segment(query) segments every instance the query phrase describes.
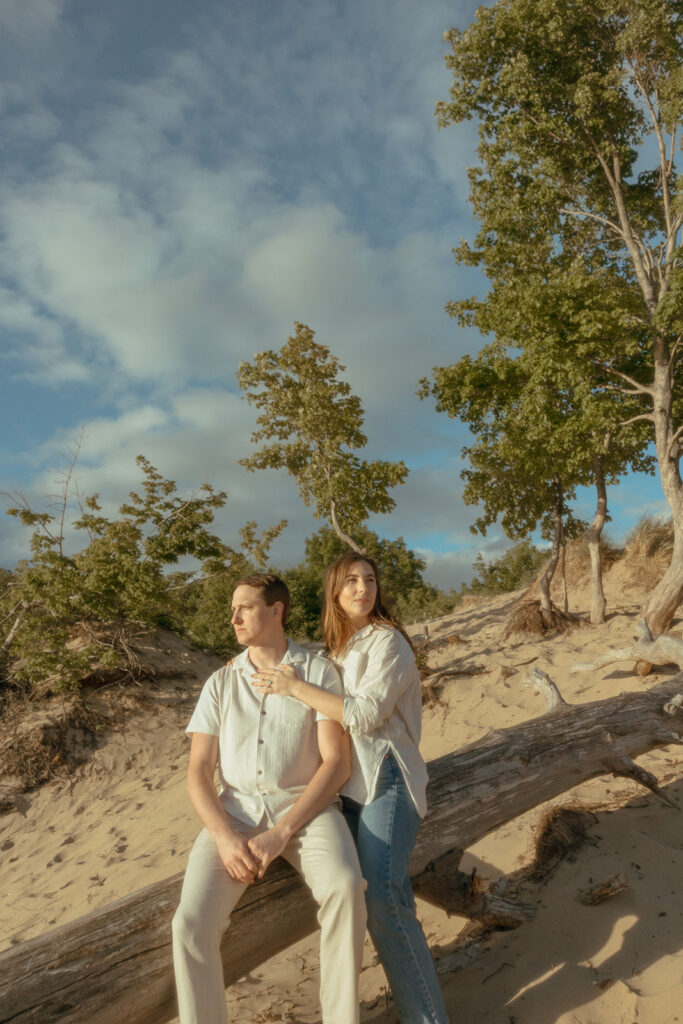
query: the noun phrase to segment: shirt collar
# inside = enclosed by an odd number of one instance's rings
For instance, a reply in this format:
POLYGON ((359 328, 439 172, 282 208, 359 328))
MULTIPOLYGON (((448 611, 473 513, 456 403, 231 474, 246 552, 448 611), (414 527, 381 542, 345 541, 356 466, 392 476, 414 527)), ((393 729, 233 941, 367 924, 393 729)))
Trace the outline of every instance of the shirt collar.
MULTIPOLYGON (((291 639, 287 638, 288 646, 281 663, 297 665, 303 662, 306 657, 306 651, 298 645, 294 643, 291 639)), ((233 661, 233 667, 243 671, 249 671, 251 664, 249 657, 249 649, 245 648, 233 661)))
POLYGON ((357 642, 371 635, 371 634, 376 628, 375 623, 369 623, 368 625, 362 628, 351 635, 339 655, 341 655, 352 649, 357 642))
POLYGON ((373 632, 376 628, 374 623, 369 623, 368 625, 355 632, 351 637, 349 641, 351 643, 359 639, 365 638, 373 632))

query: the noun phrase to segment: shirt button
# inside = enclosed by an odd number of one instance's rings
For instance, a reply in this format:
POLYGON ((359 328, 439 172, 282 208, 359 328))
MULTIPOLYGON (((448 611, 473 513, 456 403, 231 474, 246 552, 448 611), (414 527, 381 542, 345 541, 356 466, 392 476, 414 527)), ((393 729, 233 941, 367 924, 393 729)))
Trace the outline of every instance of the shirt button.
POLYGON ((257 770, 257 775, 263 775, 262 770, 257 770))
POLYGON ((265 716, 266 715, 266 711, 264 710, 262 710, 261 714, 265 716))
POLYGON ((264 742, 264 740, 263 739, 259 739, 258 742, 259 744, 263 744, 264 742))

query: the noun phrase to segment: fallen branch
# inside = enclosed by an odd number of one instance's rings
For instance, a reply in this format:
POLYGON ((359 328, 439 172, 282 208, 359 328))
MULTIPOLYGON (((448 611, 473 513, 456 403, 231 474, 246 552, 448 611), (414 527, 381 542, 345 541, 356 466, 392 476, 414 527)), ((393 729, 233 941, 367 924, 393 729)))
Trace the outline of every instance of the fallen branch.
POLYGON ((674 664, 683 670, 683 639, 671 634, 663 634, 654 639, 645 619, 641 618, 637 625, 636 642, 628 647, 608 651, 592 662, 573 661, 569 671, 573 673, 596 670, 606 665, 621 661, 638 660, 660 666, 674 664))
POLYGON ((618 873, 601 882, 594 885, 589 890, 579 890, 577 897, 582 904, 591 905, 595 905, 615 896, 627 888, 627 880, 626 875, 622 873, 618 873))
MULTIPOLYGON (((683 678, 681 674, 649 690, 571 707, 553 695, 554 709, 538 718, 507 729, 490 732, 474 744, 430 762, 428 797, 430 811, 419 835, 410 868, 419 892, 455 912, 504 927, 519 923, 528 916, 527 910, 491 894, 478 892, 472 877, 459 871, 460 852, 505 823, 586 780, 609 772, 624 775, 664 796, 632 760, 649 749, 683 743, 683 678)), ((170 950, 170 922, 179 898, 180 874, 0 954, 0 1024, 162 1024, 176 1014, 170 950)), ((249 888, 235 911, 221 947, 226 987, 280 950, 316 929, 315 909, 305 886, 288 866, 277 863, 261 882, 249 888)), ((549 685, 535 673, 528 679, 533 686, 549 685)))

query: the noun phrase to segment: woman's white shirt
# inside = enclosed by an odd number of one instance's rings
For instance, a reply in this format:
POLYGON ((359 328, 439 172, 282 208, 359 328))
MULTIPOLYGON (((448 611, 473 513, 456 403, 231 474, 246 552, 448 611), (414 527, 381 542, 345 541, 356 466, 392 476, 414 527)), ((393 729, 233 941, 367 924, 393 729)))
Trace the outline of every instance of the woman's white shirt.
POLYGON ((364 805, 374 798, 379 769, 387 751, 391 749, 400 767, 412 799, 420 816, 426 814, 426 765, 419 751, 422 711, 422 685, 411 648, 400 632, 390 627, 369 625, 354 634, 340 654, 333 659, 342 674, 344 693, 343 727, 350 732, 352 740, 352 766, 350 779, 340 792, 364 805))

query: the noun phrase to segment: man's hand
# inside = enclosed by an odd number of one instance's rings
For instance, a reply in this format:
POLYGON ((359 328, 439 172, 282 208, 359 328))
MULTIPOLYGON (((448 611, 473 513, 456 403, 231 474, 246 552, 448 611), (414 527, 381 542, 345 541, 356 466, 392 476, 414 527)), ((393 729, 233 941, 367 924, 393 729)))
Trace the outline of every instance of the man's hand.
POLYGON ((282 853, 288 843, 288 836, 276 825, 266 831, 252 838, 248 842, 249 850, 258 863, 258 879, 263 877, 270 863, 282 853))
POLYGON ((260 865, 250 851, 248 841, 242 836, 237 833, 216 837, 216 843, 219 855, 228 874, 237 881, 249 884, 253 883, 260 865))

